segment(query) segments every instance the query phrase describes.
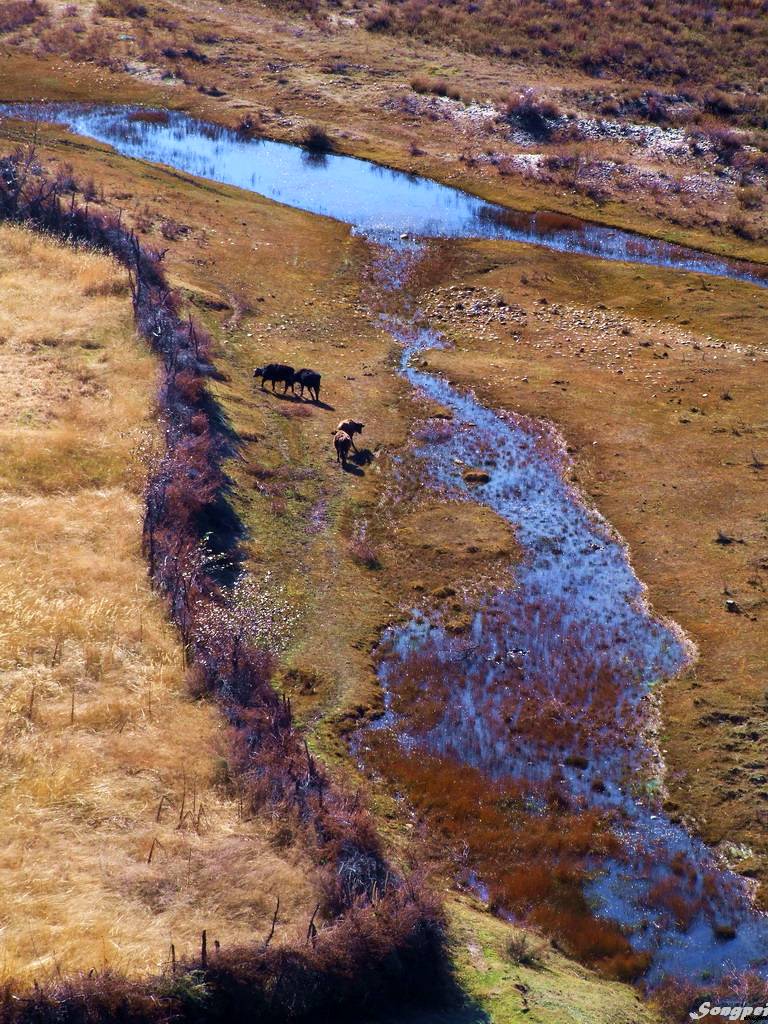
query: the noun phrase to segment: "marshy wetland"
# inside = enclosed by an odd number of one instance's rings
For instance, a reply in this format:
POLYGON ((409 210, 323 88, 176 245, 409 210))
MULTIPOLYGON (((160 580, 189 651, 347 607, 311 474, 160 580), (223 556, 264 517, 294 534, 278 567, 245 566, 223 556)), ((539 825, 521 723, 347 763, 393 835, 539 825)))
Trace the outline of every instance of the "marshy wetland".
MULTIPOLYGON (((557 971, 562 951, 605 976, 654 989, 671 978, 701 988, 765 972, 766 925, 755 880, 763 878, 758 819, 740 764, 759 772, 761 733, 728 741, 740 826, 727 835, 705 819, 706 800, 717 802, 717 738, 699 744, 684 708, 690 700, 715 729, 755 730, 753 708, 718 711, 717 691, 701 694, 721 631, 727 639, 720 652, 760 680, 759 653, 744 657, 761 622, 761 528, 755 514, 762 483, 759 365, 766 275, 763 265, 547 210, 517 211, 440 183, 339 153, 287 145, 159 107, 9 104, 1 128, 13 139, 32 121, 41 151, 103 167, 116 205, 168 254, 172 280, 215 337, 215 364, 224 371, 210 385, 239 443, 228 469, 232 504, 244 527, 244 564, 251 575, 275 572, 298 625, 273 678, 317 755, 346 783, 366 776, 376 818, 399 863, 422 859, 449 888, 453 934, 491 934, 477 916, 487 906, 501 926, 539 937, 536 955, 515 957, 519 987, 503 1013, 544 1013, 548 989, 541 965, 557 971), (674 525, 657 565, 661 524, 686 514, 659 491, 682 465, 687 500, 710 465, 708 444, 724 446, 712 484, 719 511, 728 507, 727 466, 746 474, 733 527, 704 501, 691 517, 690 542, 709 546, 697 569, 730 558, 698 619, 691 613, 701 576, 676 595, 674 569, 685 556, 685 527, 674 525), (271 356, 324 369, 323 405, 252 394, 249 368, 271 356), (344 477, 329 464, 329 429, 348 413, 366 420, 366 452, 344 477), (667 443, 671 462, 654 480, 654 461, 667 443), (699 760, 684 777, 686 743, 699 760)), ((461 978, 485 1007, 501 938, 487 939, 479 958, 470 935, 461 978)), ((598 988, 621 1021, 647 1013, 598 988)))
MULTIPOLYGON (((465 634, 453 637, 439 616, 417 616, 386 633, 377 654, 387 702, 386 733, 410 756, 428 751, 436 785, 440 785, 439 761, 463 764, 502 789, 522 816, 510 829, 524 831, 552 816, 550 829, 567 813, 571 828, 593 835, 580 855, 578 840, 549 852, 542 841, 532 853, 539 868, 548 855, 550 879, 560 868, 568 900, 584 900, 583 912, 623 928, 589 935, 582 954, 588 959, 614 961, 625 975, 713 977, 730 970, 764 970, 768 920, 752 907, 748 884, 720 868, 711 852, 665 816, 658 795, 664 770, 655 737, 658 698, 653 689, 675 677, 696 655, 676 624, 655 618, 622 540, 564 479, 568 466, 562 438, 545 422, 495 413, 442 378, 415 368, 417 355, 442 343, 428 328, 418 329, 391 298, 429 238, 488 238, 526 242, 602 258, 651 264, 763 284, 760 269, 597 226, 557 227, 554 217, 537 230, 537 214, 519 216, 526 228, 509 226, 515 215, 447 187, 362 161, 262 140, 244 140, 231 131, 174 113, 86 107, 39 110, 42 118, 111 145, 126 156, 155 161, 345 222, 382 249, 375 275, 387 295, 385 325, 403 347, 401 371, 417 393, 450 412, 432 443, 417 441, 416 455, 436 491, 489 507, 513 526, 522 554, 513 589, 485 595, 465 634)), ((501 880, 471 872, 499 910, 525 914, 530 892, 518 895, 514 872, 505 864, 501 880)), ((545 926, 559 899, 547 881, 533 919, 545 926)), ((585 922, 573 919, 571 942, 577 944, 585 922)), ((31 116, 34 108, 6 108, 7 116, 31 116)), ((521 878, 533 868, 522 856, 515 868, 521 878)))

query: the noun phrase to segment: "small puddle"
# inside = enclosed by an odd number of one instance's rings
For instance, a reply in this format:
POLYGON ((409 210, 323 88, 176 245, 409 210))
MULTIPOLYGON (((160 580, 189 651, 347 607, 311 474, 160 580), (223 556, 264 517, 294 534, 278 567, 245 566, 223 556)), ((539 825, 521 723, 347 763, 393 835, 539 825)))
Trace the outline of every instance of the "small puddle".
MULTIPOLYGON (((677 675, 694 654, 676 626, 653 615, 622 540, 566 480, 567 459, 560 435, 541 421, 488 409, 470 394, 415 366, 414 355, 442 343, 438 335, 419 328, 403 302, 386 324, 403 349, 400 371, 418 393, 451 410, 452 419, 430 434, 422 429, 415 453, 425 484, 446 495, 487 506, 512 524, 524 554, 514 588, 487 593, 466 632, 451 633, 437 613, 415 612, 409 622, 385 632, 378 651, 379 673, 388 709, 376 731, 388 730, 396 744, 471 767, 490 782, 514 781, 534 817, 554 792, 568 813, 591 813, 610 823, 617 844, 608 852, 587 854, 584 892, 594 913, 621 926, 634 950, 648 954, 651 983, 669 973, 693 979, 722 976, 729 969, 768 971, 768 918, 753 910, 746 880, 720 867, 711 851, 664 815, 659 794, 664 767, 655 741, 656 685, 677 675), (397 700, 406 678, 422 700, 397 700), (467 483, 464 473, 471 468, 488 475, 486 482, 467 483)), ((18 105, 0 106, 3 116, 54 121, 79 134, 111 144, 119 153, 252 191, 287 205, 342 220, 379 246, 384 289, 396 297, 409 261, 419 260, 419 238, 507 238, 574 253, 716 275, 767 286, 768 269, 553 214, 515 212, 437 183, 349 157, 311 154, 284 143, 243 139, 234 132, 176 112, 138 113, 132 108, 18 105)))

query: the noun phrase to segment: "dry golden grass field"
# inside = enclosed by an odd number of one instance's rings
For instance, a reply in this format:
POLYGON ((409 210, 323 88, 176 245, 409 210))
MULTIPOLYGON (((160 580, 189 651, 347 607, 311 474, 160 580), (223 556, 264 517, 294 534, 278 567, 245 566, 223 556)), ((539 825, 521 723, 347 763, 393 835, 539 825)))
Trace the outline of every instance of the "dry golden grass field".
POLYGON ((1 227, 0 238, 0 337, 2 341, 2 475, 0 483, 0 652, 3 737, 0 797, 0 886, 0 964, 3 978, 38 980, 72 970, 111 967, 132 973, 154 971, 169 958, 171 942, 181 958, 197 949, 203 927, 223 943, 241 942, 269 928, 276 893, 281 896, 281 935, 286 938, 299 915, 312 912, 312 875, 300 854, 270 847, 270 823, 242 820, 237 799, 222 793, 221 764, 227 746, 217 710, 186 697, 182 649, 148 583, 140 548, 143 451, 151 445, 155 429, 153 413, 154 361, 134 337, 125 273, 106 257, 66 248, 21 229, 1 227))

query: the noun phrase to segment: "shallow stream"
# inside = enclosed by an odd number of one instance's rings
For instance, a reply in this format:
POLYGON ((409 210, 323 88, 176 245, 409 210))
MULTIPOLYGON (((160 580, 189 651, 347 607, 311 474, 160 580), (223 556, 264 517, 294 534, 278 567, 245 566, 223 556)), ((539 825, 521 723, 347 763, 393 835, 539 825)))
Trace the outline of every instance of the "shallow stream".
MULTIPOLYGON (((509 778, 530 788, 532 807, 543 787, 556 783, 570 807, 609 815, 622 845, 622 855, 593 858, 585 892, 596 914, 622 925, 634 949, 651 954, 650 981, 670 972, 690 978, 720 976, 730 968, 768 971, 768 918, 753 910, 746 881, 721 867, 706 846, 664 815, 655 785, 664 771, 655 740, 656 685, 677 675, 694 654, 677 627, 653 615, 622 540, 566 479, 567 460, 562 439, 543 422, 486 408, 477 399, 418 367, 414 354, 442 343, 438 335, 417 327, 404 309, 385 324, 402 346, 401 372, 417 393, 449 409, 453 418, 423 433, 415 451, 426 483, 439 492, 489 507, 512 524, 524 554, 513 588, 488 593, 466 634, 450 633, 438 614, 415 610, 410 621, 385 633, 379 651, 380 678, 390 710, 405 666, 416 657, 427 658, 452 685, 442 712, 425 731, 389 710, 381 724, 401 742, 472 766, 493 779, 509 778), (468 484, 463 477, 468 467, 488 472, 486 483, 468 484)), ((119 153, 245 189, 288 205, 341 220, 377 245, 390 291, 396 292, 404 249, 417 259, 420 238, 505 238, 599 258, 648 264, 768 285, 768 269, 559 215, 516 212, 440 184, 350 157, 312 154, 284 143, 245 139, 233 131, 171 111, 149 115, 126 107, 3 106, 0 115, 59 122, 71 131, 112 145, 119 153)))

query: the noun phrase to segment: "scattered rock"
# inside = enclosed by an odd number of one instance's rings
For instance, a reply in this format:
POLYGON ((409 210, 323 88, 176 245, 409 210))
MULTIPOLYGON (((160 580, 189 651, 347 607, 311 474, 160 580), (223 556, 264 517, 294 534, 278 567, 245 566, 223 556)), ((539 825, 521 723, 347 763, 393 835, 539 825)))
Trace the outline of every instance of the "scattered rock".
POLYGON ((734 925, 723 923, 715 923, 713 926, 713 932, 716 938, 721 941, 730 941, 735 939, 737 935, 737 931, 734 925))
POLYGON ((463 472, 463 479, 470 484, 483 484, 488 483, 490 479, 490 475, 487 471, 478 469, 470 469, 463 472))

